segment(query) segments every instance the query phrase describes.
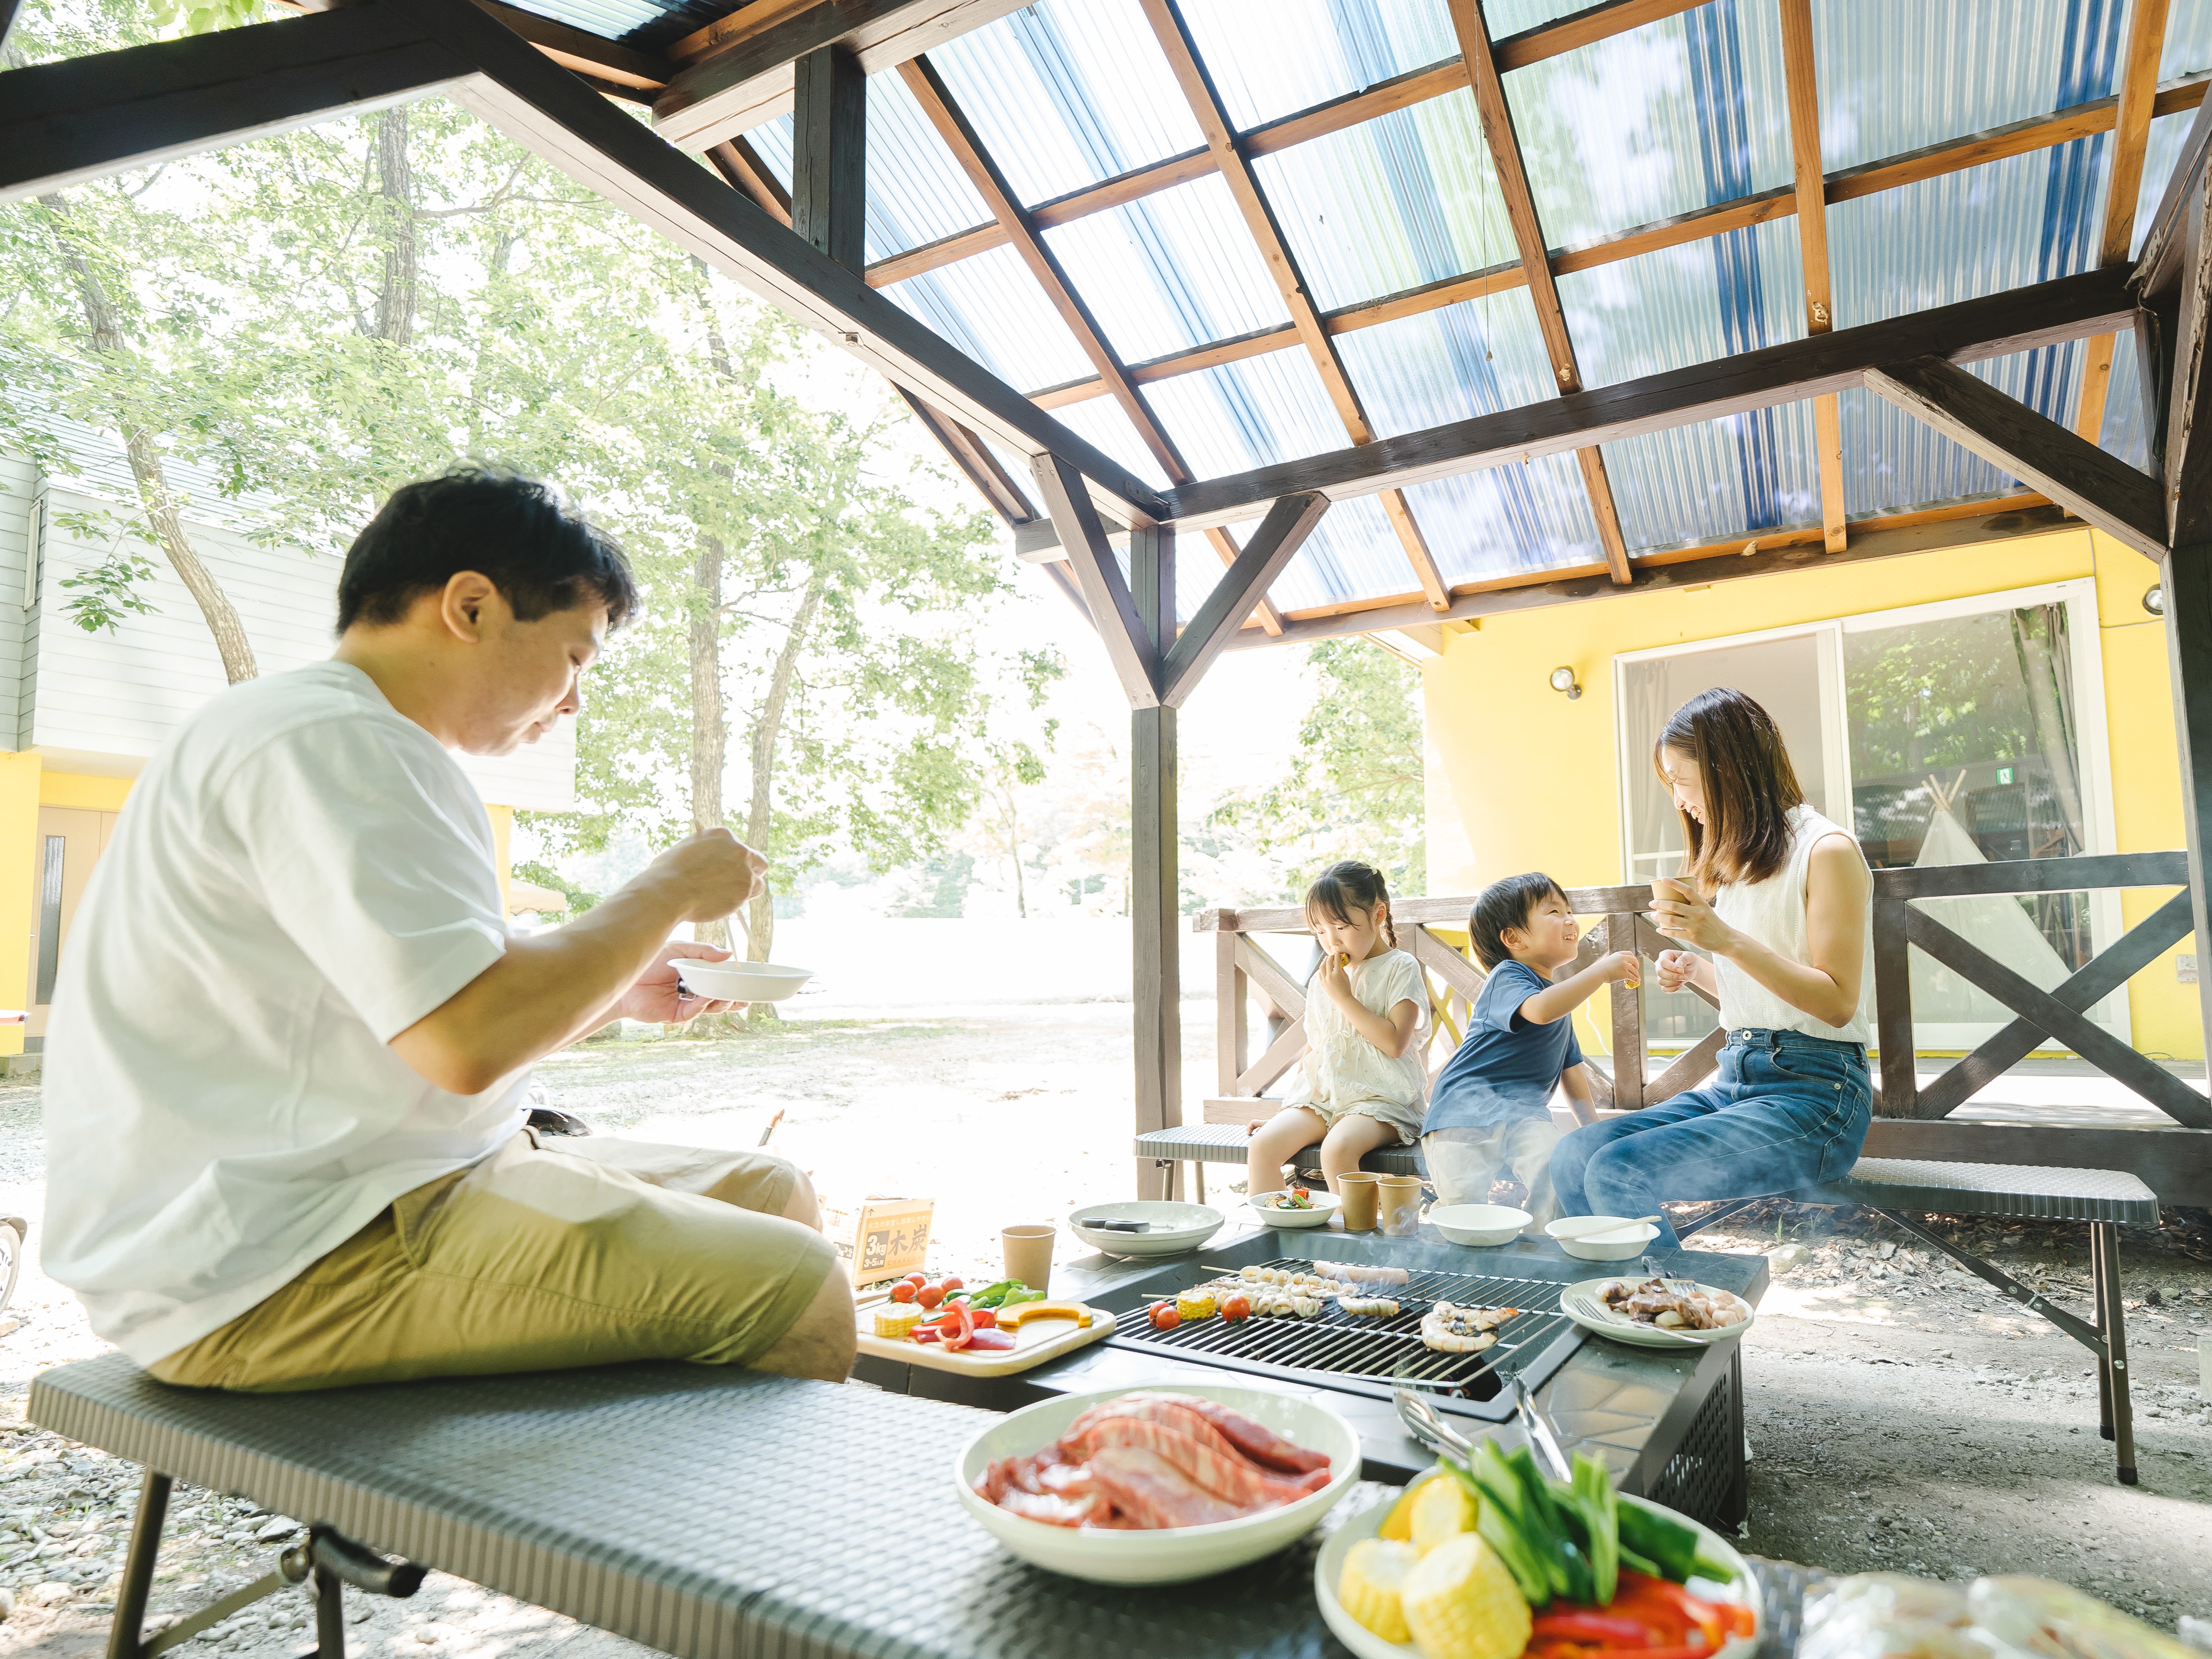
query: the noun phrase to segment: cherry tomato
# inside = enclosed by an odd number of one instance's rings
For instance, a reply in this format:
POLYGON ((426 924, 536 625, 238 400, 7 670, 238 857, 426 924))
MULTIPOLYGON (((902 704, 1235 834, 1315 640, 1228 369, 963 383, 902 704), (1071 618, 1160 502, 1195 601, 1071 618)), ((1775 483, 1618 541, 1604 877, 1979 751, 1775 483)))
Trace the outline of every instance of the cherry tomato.
POLYGON ((941 1286, 926 1283, 916 1291, 915 1299, 925 1309, 934 1309, 939 1306, 945 1299, 945 1293, 941 1286))
POLYGON ((890 1287, 890 1297, 892 1301, 903 1304, 911 1304, 916 1300, 917 1288, 911 1281, 902 1279, 896 1282, 890 1287))
POLYGON ((1251 1310, 1249 1298, 1240 1293, 1232 1293, 1220 1304, 1218 1311, 1225 1322, 1232 1323, 1239 1322, 1249 1316, 1251 1310))
POLYGON ((997 1316, 994 1310, 987 1308, 971 1309, 970 1316, 975 1329, 994 1329, 997 1325, 997 1316))
POLYGON ((964 1288, 964 1280, 958 1276, 948 1275, 939 1281, 940 1288, 948 1295, 953 1291, 964 1288))
POLYGON ((1150 1311, 1150 1322, 1154 1328, 1164 1332, 1175 1330, 1182 1322, 1179 1312, 1172 1302, 1154 1303, 1150 1311))
POLYGON ((917 1271, 906 1275, 906 1280, 919 1287, 928 1281, 927 1273, 917 1271))

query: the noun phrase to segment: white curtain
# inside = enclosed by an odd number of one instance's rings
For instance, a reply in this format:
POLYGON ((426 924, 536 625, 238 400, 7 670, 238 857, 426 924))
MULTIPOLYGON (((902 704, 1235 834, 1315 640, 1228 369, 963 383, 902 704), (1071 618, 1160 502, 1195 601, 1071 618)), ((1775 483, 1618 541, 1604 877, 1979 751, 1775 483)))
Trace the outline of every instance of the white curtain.
MULTIPOLYGON (((2009 895, 1978 895, 1917 900, 1917 908, 2039 988, 2052 991, 2069 976, 2069 969, 2018 899, 2009 895)), ((2001 1003, 1917 949, 1909 954, 1915 1025, 2003 1023, 2014 1016, 2001 1003)), ((1938 804, 1915 862, 1917 868, 1987 863, 1972 836, 1952 811, 1938 804)))

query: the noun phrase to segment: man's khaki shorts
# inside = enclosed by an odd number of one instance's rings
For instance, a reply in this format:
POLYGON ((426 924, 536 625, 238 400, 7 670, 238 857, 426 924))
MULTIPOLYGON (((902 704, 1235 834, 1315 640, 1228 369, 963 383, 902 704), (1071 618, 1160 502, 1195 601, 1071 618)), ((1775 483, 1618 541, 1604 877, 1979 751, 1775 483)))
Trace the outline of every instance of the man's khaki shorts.
POLYGON ((837 1257, 820 1233, 782 1217, 799 1178, 789 1163, 767 1153, 713 1152, 587 1137, 541 1148, 526 1131, 484 1161, 413 1190, 263 1303, 149 1369, 167 1383, 252 1391, 290 1391, 443 1376, 512 1372, 659 1358, 744 1365, 767 1352, 808 1307, 837 1257))

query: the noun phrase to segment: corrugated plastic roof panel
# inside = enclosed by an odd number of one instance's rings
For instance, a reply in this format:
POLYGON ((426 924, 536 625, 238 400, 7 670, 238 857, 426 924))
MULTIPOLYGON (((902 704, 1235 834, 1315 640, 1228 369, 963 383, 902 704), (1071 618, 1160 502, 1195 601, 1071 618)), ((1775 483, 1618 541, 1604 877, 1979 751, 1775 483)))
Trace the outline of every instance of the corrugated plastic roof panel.
POLYGON ((1074 289, 1085 297, 1111 347, 1124 362, 1142 362, 1188 347, 1241 336, 1290 321, 1282 296, 1240 218, 1227 185, 1218 176, 1211 176, 1045 232, 1045 241, 1060 259, 1074 289))
MULTIPOLYGON (((522 9, 556 21, 611 40, 624 39, 641 30, 665 24, 670 13, 678 8, 655 0, 513 0, 522 9)), ((711 17, 701 19, 694 27, 702 27, 711 17)))
POLYGON ((1243 130, 1359 90, 1393 76, 1458 56, 1457 44, 1444 0, 1186 0, 1183 16, 1233 125, 1243 130))
MULTIPOLYGON (((1280 610, 1291 611, 1322 607, 1353 600, 1396 595, 1418 591, 1418 585, 1403 547, 1376 498, 1363 497, 1335 503, 1270 591, 1269 596, 1280 610)), ((1249 522, 1230 527, 1240 546, 1256 526, 1249 522)))
POLYGON ((1510 73, 1504 82, 1548 245, 1568 246, 1790 182, 1791 172, 1787 102, 1782 76, 1778 13, 1771 0, 1711 0, 1709 3, 1510 73))
MULTIPOLYGON (((1868 391, 1856 388, 1839 394, 1848 516, 1902 512, 1942 503, 2021 493, 2027 487, 1868 391)), ((2076 342, 1969 366, 1974 374, 2015 398, 2069 422, 2078 398, 2082 343, 2076 342)))
POLYGON ((1204 144, 1202 135, 1135 0, 1043 0, 933 50, 929 57, 988 152, 1024 204, 1049 199, 1204 144), (1111 96, 1095 96, 1097 88, 1111 88, 1111 96))
POLYGON ((879 290, 1006 382, 1027 392, 1082 378, 1092 372, 1089 359, 1016 252, 1001 246, 879 290))
POLYGON ((1303 350, 1288 350, 1158 382, 1144 389, 1147 399, 1196 477, 1215 477, 1340 448, 1346 442, 1345 430, 1312 362, 1303 350))
POLYGON ((1063 424, 1155 488, 1165 488, 1170 480, 1121 405, 1110 398, 1097 398, 1054 411, 1063 424))
POLYGON ((1607 443, 1602 449, 1626 545, 1631 553, 1758 537, 1761 532, 1821 522, 1820 493, 1811 404, 1800 402, 1607 443))
POLYGON ((1254 170, 1320 309, 1329 310, 1515 260, 1516 249, 1470 93, 1455 92, 1255 160, 1254 170))
MULTIPOLYGON (((1802 336, 1802 265, 1794 222, 1771 222, 1559 277, 1558 288, 1586 386, 1595 387, 1780 343, 1802 336)), ((1831 247, 1832 266, 1841 251, 1831 247)))
POLYGON ((1339 336, 1335 344, 1376 434, 1390 436, 1536 403, 1553 395, 1555 384, 1527 289, 1517 288, 1339 336))
POLYGON ((1405 491, 1409 507, 1447 584, 1493 580, 1514 575, 1602 562, 1603 550, 1577 463, 1571 455, 1553 455, 1414 485, 1405 491))

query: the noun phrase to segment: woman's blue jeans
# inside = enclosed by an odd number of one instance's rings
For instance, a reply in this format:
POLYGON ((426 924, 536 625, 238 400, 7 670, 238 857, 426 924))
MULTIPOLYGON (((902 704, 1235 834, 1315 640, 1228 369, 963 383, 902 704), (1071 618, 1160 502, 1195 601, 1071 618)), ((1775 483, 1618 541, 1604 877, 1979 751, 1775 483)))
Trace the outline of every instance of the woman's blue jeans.
POLYGON ((1858 1158, 1871 1121, 1872 1085, 1863 1047, 1794 1032, 1746 1030, 1731 1032, 1711 1082, 1654 1106, 1580 1127, 1562 1139, 1552 1155, 1551 1175, 1561 1214, 1633 1217, 1661 1212, 1662 1243, 1674 1247, 1680 1243, 1660 1203, 1744 1198, 1787 1192, 1846 1176, 1858 1158))

